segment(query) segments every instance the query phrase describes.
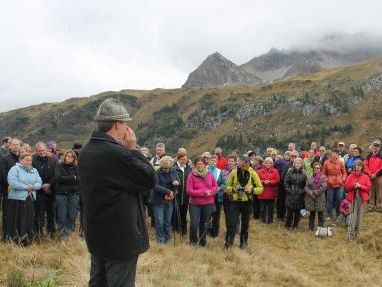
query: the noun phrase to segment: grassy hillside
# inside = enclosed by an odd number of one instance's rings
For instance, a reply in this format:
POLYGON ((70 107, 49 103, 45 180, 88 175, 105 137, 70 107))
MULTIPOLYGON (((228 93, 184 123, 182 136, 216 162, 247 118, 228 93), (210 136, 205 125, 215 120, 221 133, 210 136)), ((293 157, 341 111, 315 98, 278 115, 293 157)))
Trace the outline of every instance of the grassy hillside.
MULTIPOLYGON (((156 245, 152 229, 150 229, 151 249, 139 258, 137 274, 137 287, 174 287, 183 286, 187 287, 256 286, 306 286, 310 287, 333 286, 380 286, 382 281, 382 229, 380 223, 382 219, 382 213, 366 213, 363 232, 358 240, 351 242, 346 241, 345 228, 335 226, 333 238, 320 239, 308 232, 307 219, 303 218, 298 232, 289 232, 285 230, 282 223, 278 222, 268 226, 251 219, 248 251, 241 251, 237 245, 229 251, 223 251, 224 225, 224 215, 222 233, 218 239, 209 239, 207 248, 198 248, 187 245, 188 238, 183 238, 182 242, 176 237, 176 245, 160 246, 156 245)), ((27 248, 19 247, 9 244, 0 243, 0 286, 25 286, 26 282, 34 281, 35 286, 69 286, 74 287, 87 286, 90 265, 89 258, 84 241, 75 235, 65 245, 48 239, 27 248), (37 285, 50 281, 52 285, 37 285)))
POLYGON ((310 141, 315 140, 323 144, 332 144, 339 139, 348 142, 352 141, 366 145, 369 140, 382 135, 382 125, 378 122, 382 115, 380 108, 382 101, 382 60, 377 59, 353 66, 325 71, 263 86, 233 86, 221 88, 194 88, 169 90, 159 89, 148 91, 124 90, 117 92, 107 92, 91 97, 70 99, 61 103, 37 105, 0 114, 0 136, 17 136, 29 143, 34 143, 38 140, 56 139, 63 147, 70 145, 73 140, 85 141, 94 125, 93 118, 99 105, 105 98, 113 96, 123 101, 134 119, 132 124, 137 132, 139 143, 150 147, 158 141, 165 141, 169 151, 174 152, 180 145, 190 149, 193 155, 213 148, 217 143, 226 149, 237 148, 243 151, 255 146, 261 148, 271 145, 285 149, 285 142, 294 141, 303 146, 309 145, 310 141))

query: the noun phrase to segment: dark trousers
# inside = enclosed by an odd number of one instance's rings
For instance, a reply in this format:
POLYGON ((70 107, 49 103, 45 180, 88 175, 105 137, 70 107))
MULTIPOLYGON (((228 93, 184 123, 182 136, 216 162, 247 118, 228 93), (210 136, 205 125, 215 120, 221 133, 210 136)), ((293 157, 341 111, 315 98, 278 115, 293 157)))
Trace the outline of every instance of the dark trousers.
POLYGON ((254 219, 260 219, 260 210, 261 206, 260 203, 260 199, 258 199, 257 195, 253 195, 252 199, 252 203, 253 215, 254 219))
POLYGON ((285 191, 283 186, 281 185, 279 185, 278 193, 278 197, 276 202, 277 210, 277 218, 282 219, 283 221, 285 214, 286 210, 285 205, 285 191))
POLYGON ((187 233, 187 220, 188 204, 186 204, 175 206, 175 201, 174 203, 174 207, 172 217, 172 222, 173 230, 180 232, 184 235, 188 234, 187 233), (176 209, 178 208, 179 210, 176 209))
POLYGON ((275 200, 273 199, 260 199, 261 208, 260 211, 260 217, 261 221, 268 224, 273 223, 274 209, 274 204, 275 200))
POLYGON ((135 283, 136 269, 138 257, 137 255, 132 256, 124 259, 116 260, 103 259, 91 254, 91 265, 89 287, 135 287, 135 283))
POLYGON ((205 246, 207 242, 206 241, 207 226, 214 208, 214 204, 208 205, 199 205, 189 204, 190 218, 191 219, 190 226, 190 244, 205 246), (197 235, 199 230, 199 236, 197 235))
POLYGON ((323 227, 324 227, 324 212, 316 211, 310 211, 309 220, 309 230, 313 231, 314 230, 315 222, 316 213, 317 213, 318 221, 318 226, 323 227))
POLYGON ((252 201, 240 202, 233 201, 230 205, 229 214, 229 222, 225 240, 227 246, 232 246, 234 242, 236 231, 236 227, 240 216, 241 220, 240 241, 240 246, 246 245, 248 240, 248 236, 249 222, 252 210, 252 201))
POLYGON ((38 235, 43 235, 43 229, 45 225, 45 215, 46 213, 47 225, 47 230, 50 235, 54 234, 56 230, 55 225, 55 198, 54 194, 46 194, 43 192, 39 191, 36 193, 35 210, 35 219, 36 231, 38 235))
POLYGON ((9 193, 5 192, 3 193, 2 194, 2 224, 3 240, 5 240, 6 229, 7 215, 8 210, 7 209, 8 194, 9 193))
POLYGON ((224 198, 223 203, 223 207, 225 218, 226 230, 228 230, 229 216, 229 210, 231 202, 230 203, 229 199, 224 198))
POLYGON ((297 228, 299 224, 300 218, 300 209, 298 208, 299 209, 286 208, 286 220, 285 227, 290 228, 290 227, 297 228))
POLYGON ((211 226, 208 230, 211 237, 218 237, 219 234, 220 218, 222 207, 222 203, 215 203, 215 210, 212 214, 212 222, 211 226))

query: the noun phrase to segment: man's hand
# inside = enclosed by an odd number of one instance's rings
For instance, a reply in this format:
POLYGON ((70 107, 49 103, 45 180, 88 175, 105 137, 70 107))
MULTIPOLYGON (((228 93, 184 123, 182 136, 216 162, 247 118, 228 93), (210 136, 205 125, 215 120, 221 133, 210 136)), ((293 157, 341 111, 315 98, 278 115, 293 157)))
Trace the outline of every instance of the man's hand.
POLYGON ((180 185, 179 181, 175 180, 172 182, 173 187, 174 186, 179 186, 180 185))
POLYGON ((42 185, 42 190, 43 188, 44 192, 49 194, 50 192, 51 194, 51 188, 50 190, 51 186, 49 183, 46 183, 42 185))
POLYGON ((131 128, 127 126, 126 129, 125 134, 122 140, 124 145, 129 149, 131 150, 135 150, 137 145, 137 141, 136 136, 134 132, 131 128))
POLYGON ((244 191, 248 194, 251 194, 252 192, 252 188, 248 187, 245 187, 244 191))

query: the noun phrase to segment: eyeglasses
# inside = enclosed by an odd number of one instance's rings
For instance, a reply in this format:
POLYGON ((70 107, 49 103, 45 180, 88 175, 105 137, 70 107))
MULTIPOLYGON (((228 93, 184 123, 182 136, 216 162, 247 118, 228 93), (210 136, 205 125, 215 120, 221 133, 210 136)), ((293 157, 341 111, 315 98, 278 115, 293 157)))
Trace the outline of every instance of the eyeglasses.
POLYGON ((321 167, 317 166, 318 167, 314 167, 315 170, 321 170, 321 167))
POLYGON ((325 150, 318 150, 321 152, 325 152, 325 150))

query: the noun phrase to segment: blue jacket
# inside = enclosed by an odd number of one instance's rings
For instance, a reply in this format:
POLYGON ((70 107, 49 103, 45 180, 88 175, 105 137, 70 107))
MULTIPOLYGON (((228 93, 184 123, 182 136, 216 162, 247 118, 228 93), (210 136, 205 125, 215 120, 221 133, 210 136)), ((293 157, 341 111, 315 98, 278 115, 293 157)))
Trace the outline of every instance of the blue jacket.
POLYGON ((172 168, 170 172, 167 173, 160 168, 155 172, 155 184, 153 197, 152 201, 154 205, 158 205, 170 202, 165 200, 165 196, 173 191, 176 189, 172 186, 172 182, 175 180, 179 181, 179 178, 175 168, 172 168))
POLYGON ((218 186, 219 186, 219 190, 215 196, 215 199, 217 203, 223 203, 223 197, 225 190, 226 185, 226 181, 222 171, 219 169, 213 166, 209 165, 208 168, 208 170, 212 172, 212 174, 213 174, 218 186))
POLYGON ((36 193, 35 191, 40 189, 42 185, 42 182, 38 172, 34 167, 29 169, 25 167, 20 163, 16 163, 10 170, 8 174, 8 183, 10 187, 10 191, 8 195, 8 199, 21 200, 25 201, 28 195, 27 186, 29 185, 33 185, 33 198, 36 198, 36 193))

